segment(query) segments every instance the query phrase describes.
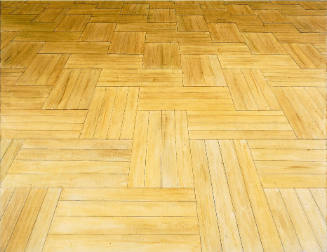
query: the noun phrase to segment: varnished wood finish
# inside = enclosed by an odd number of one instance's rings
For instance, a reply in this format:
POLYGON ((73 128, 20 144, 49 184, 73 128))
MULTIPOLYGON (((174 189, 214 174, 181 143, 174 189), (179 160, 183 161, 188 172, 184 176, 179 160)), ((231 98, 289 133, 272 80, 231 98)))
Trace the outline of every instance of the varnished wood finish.
POLYGON ((0 251, 57 252, 99 251, 104 252, 191 252, 286 251, 327 251, 326 160, 326 58, 327 2, 298 1, 175 1, 38 1, 10 2, 2 1, 1 6, 1 90, 0 251))

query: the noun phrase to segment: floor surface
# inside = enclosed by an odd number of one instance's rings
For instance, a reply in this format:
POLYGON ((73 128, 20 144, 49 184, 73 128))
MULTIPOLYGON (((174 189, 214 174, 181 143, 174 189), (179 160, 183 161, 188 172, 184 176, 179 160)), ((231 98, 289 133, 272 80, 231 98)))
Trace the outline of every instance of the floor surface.
POLYGON ((0 251, 57 252, 171 252, 304 251, 308 252, 327 251, 326 211, 326 59, 327 3, 284 1, 262 2, 96 2, 1 2, 1 141, 0 251))

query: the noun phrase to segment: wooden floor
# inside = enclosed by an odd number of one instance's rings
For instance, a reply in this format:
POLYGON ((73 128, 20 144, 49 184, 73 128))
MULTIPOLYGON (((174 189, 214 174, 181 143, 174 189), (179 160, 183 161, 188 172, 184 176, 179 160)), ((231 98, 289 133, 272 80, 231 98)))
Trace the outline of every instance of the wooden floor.
POLYGON ((1 2, 1 142, 0 251, 57 252, 176 252, 301 251, 306 252, 327 251, 326 162, 326 109, 327 3, 284 1, 262 2, 95 2, 1 2))

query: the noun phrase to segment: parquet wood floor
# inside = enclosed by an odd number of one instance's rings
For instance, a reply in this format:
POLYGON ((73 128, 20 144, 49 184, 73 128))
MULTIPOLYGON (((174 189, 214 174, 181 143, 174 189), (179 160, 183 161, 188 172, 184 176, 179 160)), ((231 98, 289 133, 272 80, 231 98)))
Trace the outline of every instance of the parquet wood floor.
POLYGON ((255 251, 278 252, 327 252, 326 70, 327 2, 303 1, 235 1, 231 2, 213 1, 16 1, 1 3, 1 89, 0 252, 59 252, 221 252, 255 251))

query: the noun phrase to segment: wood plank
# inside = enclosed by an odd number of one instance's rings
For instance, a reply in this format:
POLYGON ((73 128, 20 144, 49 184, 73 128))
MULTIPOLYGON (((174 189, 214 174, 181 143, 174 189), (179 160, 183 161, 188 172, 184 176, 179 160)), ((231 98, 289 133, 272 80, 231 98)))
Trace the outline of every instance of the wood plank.
POLYGON ((80 37, 81 33, 79 32, 72 32, 62 31, 64 32, 58 31, 55 32, 51 31, 21 31, 15 37, 15 41, 42 41, 46 42, 65 41, 78 41, 80 37))
POLYGON ((48 231, 50 227, 54 213, 56 209, 61 190, 60 188, 49 188, 45 196, 41 207, 36 220, 27 245, 25 251, 35 252, 38 251, 43 251, 44 244, 46 240, 48 231))
POLYGON ((48 234, 126 234, 194 234, 198 234, 197 217, 168 217, 170 218, 162 217, 55 217, 52 225, 48 234))
POLYGON ((326 250, 327 244, 325 237, 327 236, 326 223, 324 219, 320 213, 319 209, 312 196, 309 189, 296 189, 297 194, 311 226, 314 234, 322 250, 322 251, 326 250))
POLYGON ((3 156, 2 155, 0 166, 1 164, 0 179, 2 181, 3 181, 7 174, 9 169, 21 148, 24 141, 15 139, 11 141, 3 156))
POLYGON ((213 41, 220 42, 243 42, 243 38, 239 32, 237 27, 235 24, 229 23, 220 23, 216 24, 209 24, 209 30, 212 37, 213 41))
POLYGON ((294 226, 300 243, 303 250, 313 249, 319 251, 321 250, 317 241, 314 235, 307 218, 299 200, 294 189, 282 189, 281 192, 284 201, 290 217, 294 226))
POLYGON ((182 67, 184 75, 183 84, 185 86, 224 86, 226 85, 224 77, 217 56, 211 55, 206 56, 204 55, 199 56, 183 55, 182 58, 182 67))
POLYGON ((86 174, 53 174, 12 174, 8 175, 2 184, 5 187, 21 186, 22 187, 30 186, 37 187, 95 187, 126 187, 127 183, 127 174, 86 174))
POLYGON ((138 55, 115 55, 93 54, 74 54, 70 56, 65 68, 97 68, 116 69, 114 70, 121 69, 136 69, 141 68, 142 64, 142 57, 138 55))
POLYGON ((218 218, 219 229, 222 246, 223 251, 239 251, 243 249, 242 247, 240 235, 239 233, 233 206, 229 190, 227 179, 225 173, 224 165, 221 158, 220 149, 218 141, 212 140, 207 140, 205 142, 209 168, 210 173, 215 205, 218 218))
MULTIPOLYGON (((134 87, 138 87, 143 86, 148 87, 155 86, 182 86, 182 71, 177 69, 170 69, 171 66, 165 65, 159 63, 158 67, 160 68, 154 69, 155 68, 149 69, 138 68, 135 65, 129 69, 103 69, 100 76, 97 86, 104 86, 121 87, 125 86, 134 87), (166 70, 165 67, 170 67, 166 70)), ((151 57, 151 62, 151 66, 158 63, 153 63, 152 62, 157 61, 151 57)), ((178 66, 179 67, 180 63, 179 61, 178 66)))
POLYGON ((80 249, 84 249, 97 252, 103 251, 110 252, 120 252, 118 251, 132 252, 135 248, 139 248, 145 251, 154 251, 163 252, 176 250, 182 252, 187 252, 191 251, 197 252, 201 251, 200 239, 198 235, 69 235, 69 240, 67 235, 49 235, 44 251, 51 252, 59 251, 66 252, 66 251, 75 252, 80 251, 80 249), (108 247, 107 243, 110 243, 110 247, 108 247))
POLYGON ((176 20, 175 9, 167 9, 161 8, 163 9, 155 8, 151 9, 151 4, 153 4, 151 1, 150 5, 150 9, 148 15, 148 22, 159 23, 165 23, 172 22, 172 23, 176 22, 176 20))
POLYGON ((162 88, 150 87, 142 87, 140 90, 138 109, 141 110, 210 110, 233 110, 233 106, 228 90, 224 87, 189 87, 185 88, 175 87, 168 87, 162 90, 162 88))
POLYGON ((185 32, 195 32, 208 31, 208 26, 203 16, 199 15, 189 15, 185 16, 177 16, 178 30, 178 31, 185 32))
POLYGON ((321 69, 300 69, 296 70, 290 69, 285 70, 279 69, 281 70, 277 70, 264 69, 262 72, 264 76, 269 82, 270 86, 296 87, 296 86, 301 87, 299 86, 308 87, 325 87, 325 81, 327 77, 325 71, 321 69))
POLYGON ((14 229, 7 246, 6 251, 14 251, 25 250, 29 240, 29 238, 32 232, 34 224, 36 220, 41 206, 44 198, 46 194, 46 189, 32 188, 26 200, 26 202, 18 219, 14 229))
POLYGON ((145 32, 114 32, 113 36, 111 41, 112 43, 109 50, 110 53, 125 54, 143 54, 144 50, 145 32))
POLYGON ((0 221, 0 235, 1 233, 0 240, 0 247, 2 251, 5 251, 12 236, 12 234, 14 230, 18 219, 24 206, 25 202, 28 197, 30 190, 29 188, 16 188, 12 197, 0 221))
POLYGON ((176 31, 176 24, 174 23, 144 23, 140 22, 142 23, 135 23, 117 24, 115 31, 118 32, 149 32, 168 31, 176 31))
POLYGON ((268 69, 283 69, 287 68, 291 69, 295 69, 299 68, 294 61, 289 55, 234 55, 225 54, 221 55, 218 55, 219 60, 223 68, 238 68, 236 69, 242 68, 249 69, 247 68, 268 69))
POLYGON ((285 251, 303 251, 300 244, 294 227, 291 219, 287 210, 281 194, 279 189, 265 189, 265 193, 267 197, 271 211, 273 217, 277 228, 279 232, 280 238, 283 243, 283 248, 284 246, 285 251))
POLYGON ((244 33, 245 42, 249 47, 252 52, 256 54, 285 54, 284 50, 282 46, 276 39, 273 35, 274 34, 266 33, 244 33))
POLYGON ((153 68, 166 69, 164 68, 173 69, 179 69, 180 67, 180 58, 178 48, 178 44, 176 43, 147 43, 145 44, 144 55, 144 67, 147 68, 153 68))
POLYGON ((260 71, 256 70, 239 70, 226 69, 224 72, 225 77, 235 104, 237 110, 279 110, 279 105, 277 101, 271 88, 266 81, 260 71))
POLYGON ((56 28, 56 31, 71 31, 69 32, 78 31, 83 31, 88 22, 90 18, 90 16, 86 15, 65 15, 65 16, 56 28))
POLYGON ((46 42, 40 52, 41 53, 66 53, 73 54, 73 53, 77 54, 82 53, 103 54, 107 53, 107 52, 109 48, 109 43, 105 42, 53 42, 46 42))
POLYGON ((138 188, 99 188, 95 189, 91 188, 79 189, 81 188, 64 188, 61 194, 61 200, 72 200, 81 201, 85 200, 96 201, 96 200, 103 201, 123 201, 121 202, 130 201, 158 201, 162 202, 173 201, 177 202, 188 201, 195 201, 194 191, 193 188, 138 188))
POLYGON ((221 247, 220 236, 214 202, 213 193, 210 181, 210 177, 204 142, 202 141, 191 141, 190 143, 192 159, 192 165, 195 179, 194 182, 195 192, 197 199, 197 208, 199 221, 199 225, 202 248, 208 251, 221 251, 221 247))
POLYGON ((82 35, 81 40, 84 41, 111 41, 112 36, 116 26, 115 24, 105 23, 88 23, 82 35))
POLYGON ((20 77, 17 82, 17 84, 24 85, 54 85, 58 80, 60 75, 63 70, 64 66, 68 59, 68 56, 64 55, 45 55, 37 54, 34 58, 23 74, 20 77))
POLYGON ((263 250, 258 231, 254 217, 246 187, 242 173, 241 168, 238 162, 237 154, 233 142, 229 140, 220 140, 219 144, 221 148, 222 159, 224 163, 226 175, 232 200, 234 207, 235 214, 237 221, 241 239, 244 250, 263 250), (238 187, 230 186, 238 184, 238 187))
POLYGON ((284 47, 287 52, 301 68, 322 68, 322 69, 326 68, 326 63, 324 58, 312 45, 308 44, 284 44, 284 47))
POLYGON ((88 109, 91 99, 93 93, 100 75, 100 70, 81 70, 77 69, 75 70, 63 70, 56 84, 44 105, 44 109, 88 109))
POLYGON ((56 216, 80 216, 78 217, 86 216, 96 216, 109 217, 122 216, 126 217, 141 216, 147 217, 152 216, 167 216, 165 217, 174 216, 196 216, 196 204, 193 202, 125 202, 113 201, 115 202, 108 201, 104 202, 98 201, 59 201, 56 211, 56 216))
POLYGON ((115 139, 124 139, 133 137, 136 106, 138 95, 138 88, 116 87, 118 88, 96 88, 94 96, 91 102, 90 108, 81 134, 81 138, 115 139), (132 123, 129 125, 125 123, 132 123), (130 118, 125 118, 130 116, 130 118))
POLYGON ((247 189, 248 194, 251 204, 261 240, 262 245, 265 250, 282 251, 284 250, 277 230, 273 219, 263 190, 261 184, 254 162, 252 159, 251 153, 246 141, 242 140, 240 141, 234 141, 234 146, 239 162, 240 167, 242 171, 245 185, 247 189))
POLYGON ((316 88, 312 87, 286 87, 282 88, 276 87, 275 86, 274 91, 279 102, 295 132, 296 135, 300 138, 307 138, 311 139, 320 138, 324 138, 325 134, 324 117, 325 104, 323 101, 326 94, 323 89, 316 88), (305 105, 302 103, 305 102, 305 105))

